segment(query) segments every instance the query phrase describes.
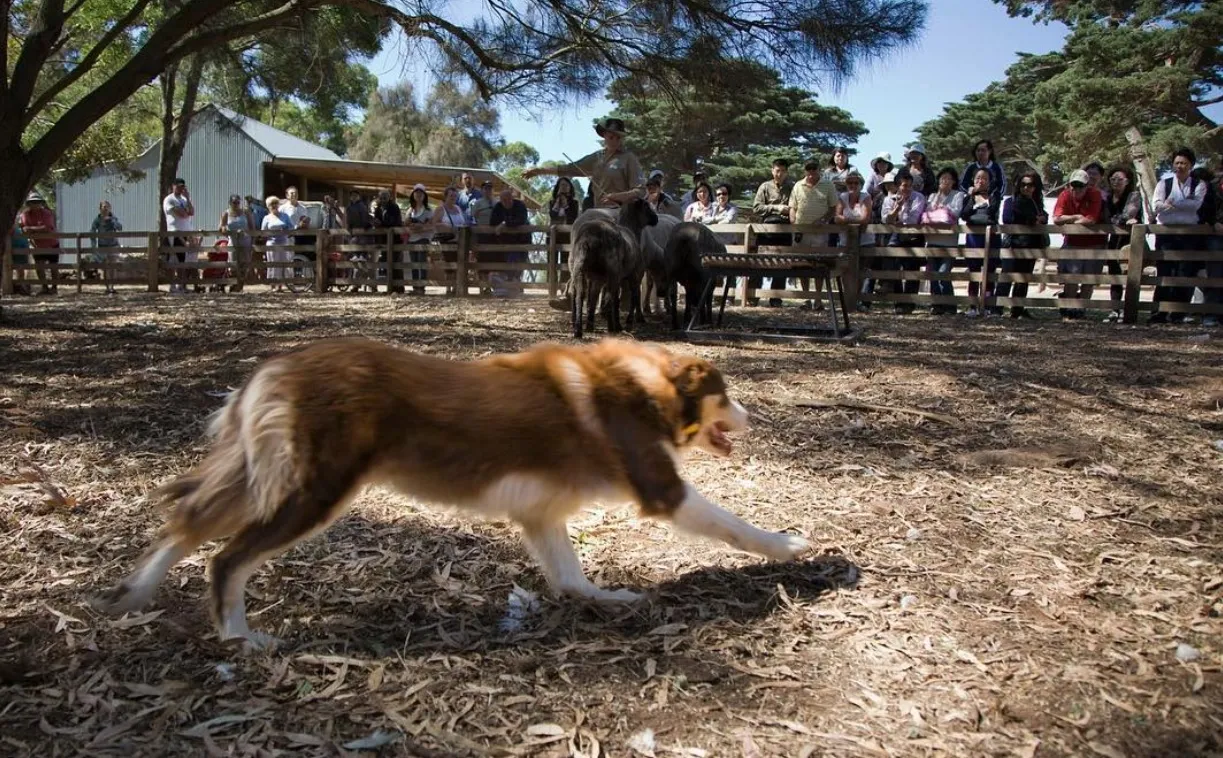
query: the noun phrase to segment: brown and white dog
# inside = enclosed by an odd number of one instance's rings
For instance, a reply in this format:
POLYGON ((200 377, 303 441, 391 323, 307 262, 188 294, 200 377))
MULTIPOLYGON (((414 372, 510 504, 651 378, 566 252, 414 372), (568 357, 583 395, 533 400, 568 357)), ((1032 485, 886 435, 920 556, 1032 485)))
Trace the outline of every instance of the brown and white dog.
POLYGON ((162 487, 156 495, 175 506, 159 541, 144 555, 134 572, 94 604, 116 614, 145 606, 170 568, 205 541, 231 537, 211 563, 211 606, 221 639, 242 638, 258 648, 274 640, 247 627, 244 584, 260 564, 333 523, 364 484, 383 483, 423 502, 447 505, 516 521, 554 592, 623 603, 639 597, 632 591, 600 589, 585 576, 567 533, 566 521, 590 501, 636 502, 645 516, 666 519, 687 533, 721 540, 741 550, 780 560, 790 559, 808 547, 802 537, 760 530, 710 502, 679 475, 680 455, 697 448, 725 457, 733 450, 727 434, 747 428, 747 411, 728 397, 722 375, 707 361, 673 356, 661 348, 610 340, 584 347, 549 345, 472 362, 447 361, 362 339, 324 341, 265 361, 215 416, 210 429, 216 443, 198 466, 162 487))

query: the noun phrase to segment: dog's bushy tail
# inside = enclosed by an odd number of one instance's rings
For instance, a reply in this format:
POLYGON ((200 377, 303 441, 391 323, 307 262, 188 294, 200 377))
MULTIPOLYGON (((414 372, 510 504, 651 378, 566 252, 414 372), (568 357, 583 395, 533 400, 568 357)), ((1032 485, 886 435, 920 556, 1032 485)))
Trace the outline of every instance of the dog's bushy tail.
POLYGON ((278 362, 272 362, 260 368, 242 388, 232 393, 210 423, 210 433, 214 440, 212 449, 206 458, 189 472, 165 484, 153 496, 173 509, 167 525, 168 531, 202 541, 230 535, 247 525, 269 521, 289 493, 296 489, 299 476, 295 464, 292 429, 294 414, 292 404, 285 393, 278 362))

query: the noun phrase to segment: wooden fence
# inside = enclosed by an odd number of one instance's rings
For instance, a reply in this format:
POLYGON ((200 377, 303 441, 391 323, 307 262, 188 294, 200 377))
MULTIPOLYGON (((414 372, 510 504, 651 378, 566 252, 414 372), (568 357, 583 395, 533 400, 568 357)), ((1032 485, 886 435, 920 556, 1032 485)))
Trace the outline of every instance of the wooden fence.
MULTIPOLYGON (((867 302, 976 307, 1095 308, 1120 311, 1128 323, 1150 308, 1153 287, 1199 287, 1209 295, 1206 303, 1164 302, 1162 311, 1223 314, 1223 237, 1208 226, 1014 226, 868 226, 735 224, 710 227, 727 245, 728 253, 834 253, 841 257, 844 286, 848 292, 859 292, 859 283, 870 278, 878 286, 859 297, 867 302), (1089 248, 1002 248, 1006 235, 1077 234, 1108 235, 1112 244, 1089 248), (892 235, 941 235, 956 234, 955 246, 869 244, 892 235), (1118 273, 1067 273, 1059 262, 1075 261, 1115 262, 1118 273), (1050 295, 1065 285, 1091 285, 1107 298, 1055 298, 1050 295), (1042 291, 1025 297, 995 297, 997 283, 1037 285, 1042 291), (1045 270, 1026 273, 1001 271, 1004 260, 1047 260, 1045 270), (1192 249, 1152 249, 1148 235, 1193 240, 1192 249), (919 288, 937 280, 951 283, 953 294, 933 295, 919 288), (977 234, 983 246, 966 246, 958 235, 977 234), (1159 275, 1156 265, 1169 263, 1181 276, 1159 275), (829 233, 840 237, 837 247, 827 245, 829 233), (1108 291, 1120 286, 1121 297, 1114 301, 1108 291), (939 270, 937 264, 951 258, 950 270, 939 270), (971 298, 963 285, 974 285, 971 298), (793 239, 791 246, 774 243, 793 239)), ((491 288, 517 293, 533 290, 555 296, 565 278, 569 227, 464 227, 449 241, 428 240, 408 245, 409 229, 343 231, 303 230, 290 239, 296 244, 275 248, 297 259, 273 264, 265 259, 266 232, 258 232, 253 261, 240 267, 231 250, 228 261, 210 261, 205 254, 216 245, 170 246, 175 233, 119 232, 119 247, 95 248, 88 233, 29 236, 60 240, 59 254, 75 256, 74 262, 49 265, 61 284, 75 285, 78 292, 105 284, 138 285, 153 291, 172 283, 235 285, 242 270, 245 283, 280 284, 300 289, 445 287, 448 293, 463 298, 491 288)), ((3 259, 3 293, 12 294, 16 273, 23 272, 27 284, 36 285, 29 253, 53 251, 17 250, 26 260, 16 263, 7 245, 3 259)), ((741 304, 757 297, 811 298, 805 290, 753 289, 753 282, 740 280, 734 296, 741 304)), ((218 239, 215 234, 204 234, 203 241, 218 239)))

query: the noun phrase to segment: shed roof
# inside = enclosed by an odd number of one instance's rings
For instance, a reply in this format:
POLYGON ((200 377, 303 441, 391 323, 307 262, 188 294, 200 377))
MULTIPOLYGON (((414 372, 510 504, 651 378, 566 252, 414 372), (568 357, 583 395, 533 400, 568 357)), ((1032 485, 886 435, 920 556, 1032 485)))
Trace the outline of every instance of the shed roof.
POLYGON ((342 160, 340 156, 328 149, 300 138, 252 118, 212 103, 209 107, 214 108, 220 115, 234 124, 250 139, 276 158, 283 157, 306 158, 320 160, 342 160))

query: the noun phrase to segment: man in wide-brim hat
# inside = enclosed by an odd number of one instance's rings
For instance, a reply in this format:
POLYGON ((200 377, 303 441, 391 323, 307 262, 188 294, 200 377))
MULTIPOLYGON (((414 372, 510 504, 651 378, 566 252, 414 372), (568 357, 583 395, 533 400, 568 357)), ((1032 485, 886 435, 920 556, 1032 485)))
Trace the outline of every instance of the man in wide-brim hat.
POLYGON ((616 118, 608 118, 594 126, 595 131, 603 140, 603 149, 592 153, 572 163, 549 167, 535 167, 524 172, 523 177, 528 178, 543 175, 588 178, 591 183, 591 194, 597 207, 615 207, 630 200, 644 196, 644 177, 638 157, 624 148, 623 143, 627 130, 623 120, 616 118))
MULTIPOLYGON (((615 207, 645 195, 643 172, 638 158, 624 148, 623 143, 627 130, 623 121, 618 118, 607 118, 593 128, 603 140, 603 149, 589 154, 575 162, 558 166, 532 168, 523 173, 524 179, 542 175, 552 175, 571 178, 582 177, 589 180, 590 186, 587 200, 593 200, 593 205, 600 207, 615 207)), ((566 284, 566 292, 560 297, 550 301, 551 307, 560 310, 569 310, 571 306, 566 284)), ((590 207, 587 202, 582 207, 590 207)))

